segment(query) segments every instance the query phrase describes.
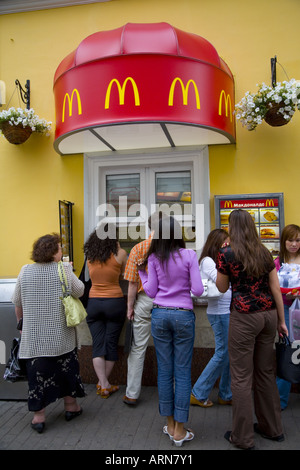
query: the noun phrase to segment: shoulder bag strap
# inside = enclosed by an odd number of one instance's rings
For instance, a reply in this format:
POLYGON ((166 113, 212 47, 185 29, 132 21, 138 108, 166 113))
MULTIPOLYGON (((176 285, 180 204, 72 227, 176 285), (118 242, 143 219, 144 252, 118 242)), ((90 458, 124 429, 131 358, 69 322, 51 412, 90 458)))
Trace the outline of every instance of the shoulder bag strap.
POLYGON ((58 272, 60 279, 62 287, 63 293, 65 295, 67 294, 68 286, 66 274, 64 268, 62 261, 58 262, 58 272))

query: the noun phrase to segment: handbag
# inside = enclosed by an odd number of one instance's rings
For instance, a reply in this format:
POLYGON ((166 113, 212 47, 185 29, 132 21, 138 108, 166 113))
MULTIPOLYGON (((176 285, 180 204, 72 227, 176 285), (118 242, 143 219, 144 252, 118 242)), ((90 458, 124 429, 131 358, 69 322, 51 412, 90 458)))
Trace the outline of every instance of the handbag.
POLYGON ((208 278, 206 278, 205 272, 202 271, 202 266, 203 260, 202 260, 199 267, 203 286, 204 290, 201 296, 200 297, 201 299, 212 298, 218 298, 222 296, 222 294, 218 289, 214 281, 208 278))
POLYGON ((85 308, 87 307, 87 305, 89 297, 89 292, 92 285, 91 279, 89 277, 86 281, 86 265, 87 259, 85 258, 84 264, 81 271, 79 278, 84 284, 85 288, 84 287, 84 292, 83 296, 79 298, 85 308))
POLYGON ((279 338, 279 342, 275 343, 276 350, 277 372, 277 376, 291 383, 300 383, 300 341, 296 341, 292 343, 286 335, 279 338))
POLYGON ((20 338, 14 338, 12 344, 10 356, 6 366, 3 378, 7 381, 12 382, 27 381, 27 376, 25 360, 19 358, 20 338))
POLYGON ((222 294, 218 289, 215 283, 215 282, 210 279, 202 279, 202 281, 204 289, 203 294, 199 297, 202 298, 217 298, 221 297, 222 294))
POLYGON ((133 338, 133 321, 131 320, 127 320, 125 334, 124 353, 129 354, 129 353, 131 349, 133 338))
POLYGON ((82 303, 79 298, 75 298, 69 293, 68 287, 67 280, 64 268, 62 262, 58 262, 58 271, 62 287, 63 294, 62 301, 64 307, 67 325, 69 327, 73 327, 78 325, 87 317, 87 313, 82 303))
POLYGON ((293 303, 289 309, 289 331, 290 341, 292 342, 298 340, 300 340, 300 302, 298 298, 296 298, 293 303))

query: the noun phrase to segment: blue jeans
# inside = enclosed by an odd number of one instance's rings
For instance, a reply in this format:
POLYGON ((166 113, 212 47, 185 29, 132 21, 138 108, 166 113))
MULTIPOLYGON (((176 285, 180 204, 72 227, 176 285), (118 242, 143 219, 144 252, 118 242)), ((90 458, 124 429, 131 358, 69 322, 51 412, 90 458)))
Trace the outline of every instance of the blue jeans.
MULTIPOLYGON (((276 380, 277 385, 280 397, 280 401, 281 409, 285 409, 287 407, 291 388, 291 383, 281 378, 277 377, 276 380)), ((286 305, 284 305, 285 321, 289 332, 289 310, 290 306, 286 305)))
POLYGON ((220 398, 227 401, 232 399, 231 386, 231 381, 229 365, 228 344, 228 335, 230 314, 208 314, 207 316, 214 332, 215 340, 215 351, 214 355, 210 360, 205 368, 199 377, 192 390, 192 394, 199 400, 206 400, 214 386, 216 381, 220 376, 219 393, 220 398))
POLYGON ((152 311, 151 330, 154 342, 156 352, 158 371, 158 377, 159 411, 162 416, 173 416, 175 421, 183 423, 188 421, 190 401, 191 385, 191 368, 195 331, 195 316, 192 310, 181 311, 174 309, 168 309, 154 308, 152 311))

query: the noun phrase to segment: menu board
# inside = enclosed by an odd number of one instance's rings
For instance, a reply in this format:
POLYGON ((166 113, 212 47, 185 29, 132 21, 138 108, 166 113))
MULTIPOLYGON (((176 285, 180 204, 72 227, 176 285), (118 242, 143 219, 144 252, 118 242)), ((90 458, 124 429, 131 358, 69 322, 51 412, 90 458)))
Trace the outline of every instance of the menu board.
POLYGON ((68 201, 63 201, 59 200, 59 213, 60 233, 62 244, 62 249, 63 261, 73 261, 73 232, 72 213, 72 209, 73 203, 68 201))
POLYGON ((284 212, 283 193, 265 193, 263 194, 222 195, 215 196, 215 217, 216 227, 228 230, 228 219, 231 212, 236 209, 242 209, 249 212, 253 219, 260 238, 262 242, 268 249, 275 258, 279 253, 281 232, 284 226, 284 212))

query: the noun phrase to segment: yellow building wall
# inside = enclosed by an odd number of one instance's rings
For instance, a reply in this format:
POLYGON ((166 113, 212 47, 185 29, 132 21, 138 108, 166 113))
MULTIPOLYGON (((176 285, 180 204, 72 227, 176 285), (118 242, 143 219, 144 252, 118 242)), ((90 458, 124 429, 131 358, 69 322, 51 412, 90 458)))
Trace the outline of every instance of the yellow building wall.
MULTIPOLYGON (((26 143, 18 146, 7 143, 4 138, 0 138, 0 215, 1 219, 0 246, 0 277, 16 276, 23 264, 30 262, 30 254, 33 241, 41 235, 59 230, 58 199, 74 202, 73 216, 75 267, 78 275, 83 260, 82 247, 84 240, 83 229, 84 211, 83 156, 59 156, 53 149, 55 122, 54 98, 52 89, 54 73, 61 60, 78 46, 81 40, 98 31, 117 28, 129 22, 167 22, 176 27, 202 36, 211 42, 230 68, 235 78, 237 103, 247 90, 255 92, 257 83, 271 83, 270 57, 277 56, 277 80, 300 79, 299 35, 296 20, 300 14, 300 2, 296 0, 254 0, 250 3, 236 0, 112 0, 108 2, 6 15, 0 15, 0 79, 6 83, 7 95, 6 106, 21 106, 15 88, 15 79, 19 79, 22 85, 29 79, 31 84, 31 105, 40 117, 53 122, 51 136, 32 135, 26 143)), ((214 194, 284 192, 285 223, 300 223, 297 174, 300 143, 300 113, 296 112, 291 122, 282 128, 272 128, 264 123, 252 132, 247 131, 237 122, 237 145, 211 146, 209 150, 211 203, 211 224, 214 228, 214 194)))

